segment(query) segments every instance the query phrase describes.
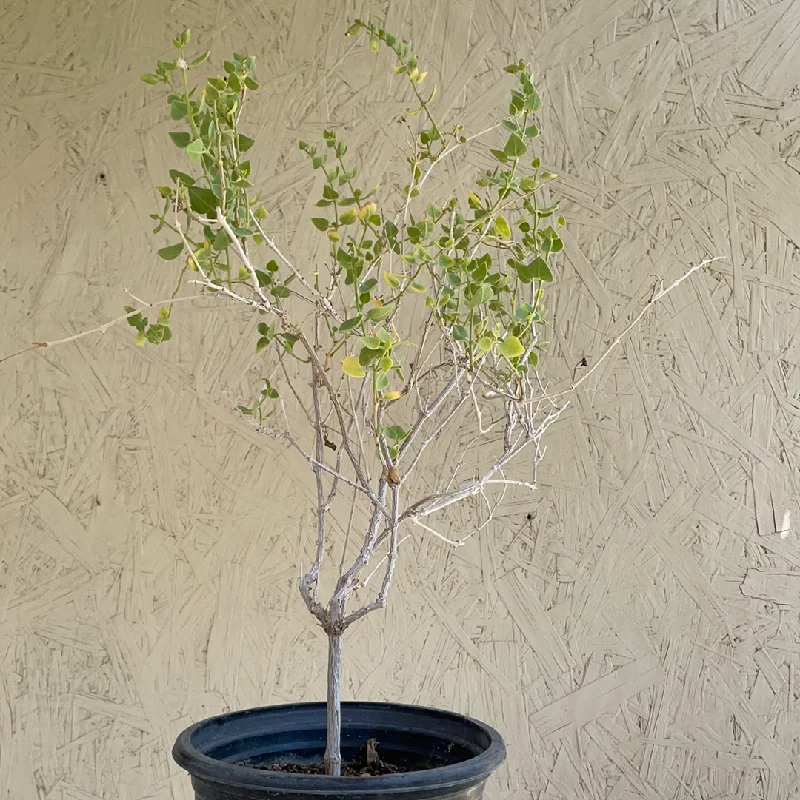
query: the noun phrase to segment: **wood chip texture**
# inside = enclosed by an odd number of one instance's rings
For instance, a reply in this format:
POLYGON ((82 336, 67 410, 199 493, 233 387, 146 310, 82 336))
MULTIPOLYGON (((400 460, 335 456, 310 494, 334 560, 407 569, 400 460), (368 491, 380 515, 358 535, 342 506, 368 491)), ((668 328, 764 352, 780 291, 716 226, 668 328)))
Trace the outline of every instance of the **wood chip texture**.
MULTIPOLYGON (((653 293, 702 258, 724 256, 672 293, 588 379, 548 438, 537 493, 518 490, 482 534, 457 551, 419 531, 406 541, 389 608, 349 632, 344 697, 438 705, 478 716, 505 732, 510 758, 486 789, 489 800, 789 799, 800 797, 800 294, 800 7, 796 0, 300 0, 89 3, 81 0, 5 0, 0 7, 0 357, 36 341, 68 336, 118 315, 131 293, 154 301, 172 292, 172 272, 155 257, 149 215, 173 159, 162 96, 138 81, 157 59, 169 57, 171 35, 188 24, 200 49, 254 52, 264 89, 248 118, 261 144, 252 166, 265 185, 274 233, 304 264, 324 255, 309 219, 317 185, 295 144, 336 126, 363 160, 365 181, 394 185, 404 97, 384 60, 342 36, 351 18, 370 15, 414 42, 439 89, 436 110, 478 132, 504 108, 509 84, 501 68, 515 57, 532 61, 545 99, 539 156, 557 174, 569 227, 550 302, 553 335, 544 375, 553 388, 565 388, 581 363, 593 364, 653 293)), ((0 798, 19 800, 189 800, 189 781, 169 760, 170 745, 180 729, 204 716, 248 705, 324 698, 325 642, 295 594, 298 570, 311 556, 313 488, 303 465, 248 426, 234 411, 261 373, 253 352, 255 323, 244 312, 187 304, 173 312, 174 340, 162 348, 136 348, 128 327, 0 364, 0 798)), ((432 189, 462 185, 492 162, 481 144, 455 158, 432 189)), ((446 522, 455 535, 481 523, 479 504, 454 510, 446 522)), ((467 436, 455 431, 440 451, 449 454, 467 436)), ((349 519, 345 508, 333 544, 343 544, 349 519)))

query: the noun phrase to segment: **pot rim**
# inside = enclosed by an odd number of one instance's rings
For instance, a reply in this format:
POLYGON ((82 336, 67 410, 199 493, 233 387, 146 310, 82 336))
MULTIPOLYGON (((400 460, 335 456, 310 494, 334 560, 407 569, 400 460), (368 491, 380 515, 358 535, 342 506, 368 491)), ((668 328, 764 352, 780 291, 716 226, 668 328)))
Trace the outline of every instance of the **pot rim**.
MULTIPOLYGON (((420 712, 422 718, 433 716, 445 717, 454 722, 462 722, 479 730, 489 737, 489 745, 482 753, 458 763, 430 769, 382 776, 362 777, 311 775, 266 771, 213 758, 206 755, 191 742, 195 733, 209 724, 234 721, 237 717, 286 712, 325 708, 326 702, 293 703, 260 707, 230 712, 205 719, 187 728, 178 736, 172 751, 173 760, 194 778, 223 786, 248 790, 265 790, 289 794, 355 796, 376 793, 400 795, 422 790, 427 794, 432 791, 467 788, 485 780, 505 761, 506 749, 501 734, 490 726, 466 715, 431 707, 394 703, 347 701, 342 703, 343 713, 360 709, 390 712, 395 709, 401 713, 420 712)), ((419 732, 423 733, 432 726, 419 725, 419 732)))

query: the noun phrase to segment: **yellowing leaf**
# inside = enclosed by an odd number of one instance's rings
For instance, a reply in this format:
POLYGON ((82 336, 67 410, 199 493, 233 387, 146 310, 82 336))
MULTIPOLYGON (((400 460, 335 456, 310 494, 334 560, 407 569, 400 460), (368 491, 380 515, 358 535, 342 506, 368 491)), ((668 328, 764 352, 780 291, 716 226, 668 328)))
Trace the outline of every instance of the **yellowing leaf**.
POLYGON ((366 218, 370 217, 376 212, 377 208, 376 204, 372 202, 363 205, 360 209, 358 213, 358 218, 363 221, 366 218))
POLYGON ((346 356, 342 362, 342 368, 345 374, 353 378, 361 378, 365 377, 365 372, 357 359, 351 356, 346 356))
POLYGON ((477 345, 478 349, 483 352, 487 352, 492 349, 493 344, 493 340, 488 336, 483 336, 478 340, 477 345))
POLYGON ((509 359, 517 357, 524 353, 524 348, 519 339, 515 336, 507 336, 501 344, 499 350, 501 355, 509 359))
POLYGON ((497 216, 495 220, 495 225, 498 235, 503 238, 507 239, 511 239, 511 233, 509 225, 506 219, 502 216, 497 216))
POLYGON ((392 400, 399 399, 402 395, 401 391, 394 390, 392 391, 384 392, 382 396, 383 400, 392 400))
POLYGON ((146 342, 146 337, 144 331, 139 331, 136 336, 135 340, 136 346, 144 346, 146 342))
POLYGON ((470 207, 475 208, 481 208, 482 204, 480 198, 470 190, 468 190, 468 203, 470 207))
POLYGON ((392 273, 385 272, 383 274, 383 278, 386 284, 390 287, 396 289, 400 288, 401 282, 400 277, 392 273))

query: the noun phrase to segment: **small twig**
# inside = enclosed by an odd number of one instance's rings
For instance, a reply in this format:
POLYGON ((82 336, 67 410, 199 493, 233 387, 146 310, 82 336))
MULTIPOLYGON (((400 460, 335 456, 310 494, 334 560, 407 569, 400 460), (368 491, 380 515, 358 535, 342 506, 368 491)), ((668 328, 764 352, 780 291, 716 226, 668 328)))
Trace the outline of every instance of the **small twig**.
POLYGON ((331 314, 336 321, 341 323, 343 319, 332 303, 330 299, 309 283, 302 273, 282 252, 272 238, 267 235, 252 211, 251 212, 251 218, 259 233, 262 237, 267 245, 290 270, 295 277, 312 295, 317 300, 322 303, 325 310, 331 314))
POLYGON ((455 547, 462 547, 465 543, 473 534, 469 534, 461 539, 457 540, 450 539, 441 534, 415 517, 411 518, 411 520, 414 524, 448 544, 455 547))

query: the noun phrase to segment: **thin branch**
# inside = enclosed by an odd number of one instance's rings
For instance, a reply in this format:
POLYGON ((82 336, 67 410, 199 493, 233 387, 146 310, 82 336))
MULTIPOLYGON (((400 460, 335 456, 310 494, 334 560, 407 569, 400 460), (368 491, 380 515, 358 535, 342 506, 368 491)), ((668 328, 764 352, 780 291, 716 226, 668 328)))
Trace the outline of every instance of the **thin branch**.
MULTIPOLYGON (((95 334, 103 335, 108 329, 140 313, 144 309, 140 308, 108 321, 94 328, 61 339, 36 342, 25 348, 0 359, 0 364, 25 353, 35 350, 48 348, 67 343, 95 334)), ((140 301, 144 307, 152 308, 181 302, 194 301, 200 299, 207 299, 207 295, 201 294, 149 303, 140 301)))
POLYGON ((547 396, 551 400, 575 392, 599 367, 608 357, 621 341, 638 323, 642 318, 652 307, 686 280, 693 274, 704 267, 716 261, 727 259, 723 255, 706 259, 691 268, 667 287, 654 291, 652 297, 643 307, 637 315, 611 343, 587 372, 567 389, 547 396))

